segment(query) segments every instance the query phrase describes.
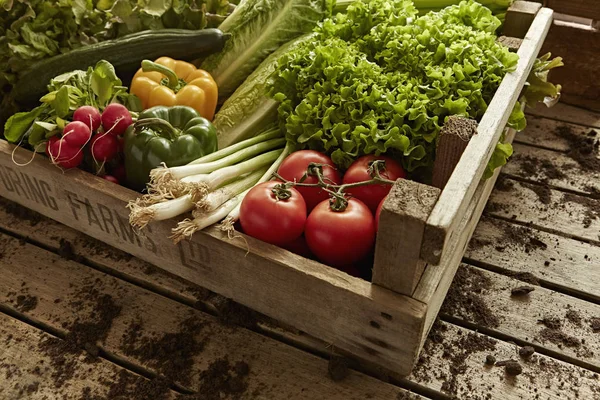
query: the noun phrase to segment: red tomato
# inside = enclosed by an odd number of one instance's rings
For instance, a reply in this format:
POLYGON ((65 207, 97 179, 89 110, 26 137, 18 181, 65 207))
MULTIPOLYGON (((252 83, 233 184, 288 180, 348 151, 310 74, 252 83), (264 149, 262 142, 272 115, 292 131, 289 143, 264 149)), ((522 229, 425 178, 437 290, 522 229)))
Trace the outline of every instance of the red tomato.
MULTIPOLYGON (((375 160, 385 160, 385 170, 381 171, 380 175, 384 178, 395 181, 400 178, 406 178, 406 173, 399 163, 387 156, 382 156, 366 155, 356 160, 349 168, 345 174, 343 180, 343 184, 355 183, 365 181, 372 179, 368 171, 370 163, 375 160)), ((391 185, 385 184, 373 184, 349 189, 345 192, 365 203, 374 214, 378 206, 382 199, 388 194, 391 189, 391 185)))
POLYGON ((240 212, 240 222, 245 233, 263 241, 280 246, 295 240, 303 233, 307 215, 305 202, 299 192, 293 188, 289 189, 291 193, 290 198, 284 200, 278 199, 272 190, 280 182, 270 181, 256 186, 249 191, 242 202, 240 212))
POLYGON ((375 215, 375 225, 376 233, 378 230, 379 221, 380 217, 382 208, 384 203, 387 196, 382 199, 377 208, 375 215))
POLYGON ((375 228, 373 215, 368 208, 359 200, 352 198, 348 200, 348 207, 343 211, 336 212, 331 209, 328 200, 319 203, 309 215, 306 222, 305 235, 310 250, 322 261, 331 266, 340 268, 349 266, 365 257, 373 246, 375 238, 375 228))
POLYGON ((311 252, 306 242, 305 236, 301 235, 296 239, 289 243, 282 245, 283 248, 291 252, 306 258, 314 259, 314 255, 311 252))
MULTIPOLYGON (((283 161, 278 170, 278 174, 286 180, 299 182, 306 172, 310 163, 316 163, 325 165, 323 169, 324 180, 328 183, 339 185, 342 181, 341 175, 330 158, 324 154, 311 150, 302 150, 293 153, 283 161)), ((327 200, 329 196, 327 192, 318 187, 296 187, 303 197, 306 203, 307 209, 309 212, 318 204, 323 200, 327 200)), ((313 184, 318 182, 317 176, 308 176, 302 183, 313 184)))

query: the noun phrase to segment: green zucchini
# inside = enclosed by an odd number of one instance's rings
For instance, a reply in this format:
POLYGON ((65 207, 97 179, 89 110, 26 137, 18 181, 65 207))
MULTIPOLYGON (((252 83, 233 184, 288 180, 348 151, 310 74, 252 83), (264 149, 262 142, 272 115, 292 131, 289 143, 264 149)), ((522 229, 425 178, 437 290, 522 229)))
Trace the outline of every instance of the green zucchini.
POLYGON ((75 70, 85 70, 99 61, 104 59, 112 63, 119 77, 131 76, 140 68, 140 64, 143 59, 154 59, 163 56, 190 61, 222 50, 228 36, 217 29, 190 30, 172 29, 142 31, 116 39, 82 47, 71 51, 39 62, 35 64, 21 75, 11 94, 12 99, 22 105, 29 105, 36 104, 47 91, 46 87, 51 79, 63 73, 75 70))

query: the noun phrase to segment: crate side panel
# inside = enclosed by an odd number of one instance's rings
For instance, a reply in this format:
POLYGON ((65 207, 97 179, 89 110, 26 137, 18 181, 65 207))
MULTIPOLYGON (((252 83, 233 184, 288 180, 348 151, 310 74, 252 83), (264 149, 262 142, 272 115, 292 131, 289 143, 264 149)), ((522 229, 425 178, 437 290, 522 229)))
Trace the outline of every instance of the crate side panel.
MULTIPOLYGON (((218 229, 198 233, 190 241, 182 241, 176 247, 168 237, 175 221, 168 221, 152 224, 144 237, 136 235, 129 225, 126 201, 136 197, 136 193, 79 170, 62 172, 42 157, 38 157, 26 166, 18 167, 10 157, 14 147, 0 140, 0 195, 14 201, 186 279, 317 337, 362 358, 405 374, 409 373, 417 355, 418 345, 424 324, 425 306, 419 302, 281 249, 247 237, 230 242, 218 229)), ((15 160, 22 165, 31 159, 31 152, 17 148, 14 155, 15 160)))

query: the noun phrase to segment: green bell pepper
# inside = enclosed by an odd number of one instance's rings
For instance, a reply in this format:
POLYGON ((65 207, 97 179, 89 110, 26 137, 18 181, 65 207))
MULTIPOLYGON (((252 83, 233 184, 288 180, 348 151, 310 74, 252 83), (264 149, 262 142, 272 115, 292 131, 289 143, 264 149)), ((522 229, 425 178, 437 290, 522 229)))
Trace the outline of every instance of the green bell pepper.
POLYGON ((211 153, 217 150, 217 138, 216 129, 211 122, 204 118, 196 111, 190 107, 184 106, 167 107, 163 106, 155 106, 140 113, 137 121, 128 128, 124 135, 124 149, 127 183, 130 188, 141 191, 149 181, 149 172, 164 163, 169 167, 184 165, 196 159, 211 153))

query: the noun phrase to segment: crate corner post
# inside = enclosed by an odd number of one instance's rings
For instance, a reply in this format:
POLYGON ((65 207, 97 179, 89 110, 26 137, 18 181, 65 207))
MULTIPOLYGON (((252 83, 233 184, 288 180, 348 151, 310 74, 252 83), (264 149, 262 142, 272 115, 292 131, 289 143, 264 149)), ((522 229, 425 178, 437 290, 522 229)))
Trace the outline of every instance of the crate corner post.
POLYGON ((420 251, 427 219, 440 194, 440 189, 413 181, 400 179, 395 182, 382 208, 380 218, 375 251, 375 260, 373 270, 373 283, 404 295, 411 296, 425 268, 425 263, 420 257, 420 251))

